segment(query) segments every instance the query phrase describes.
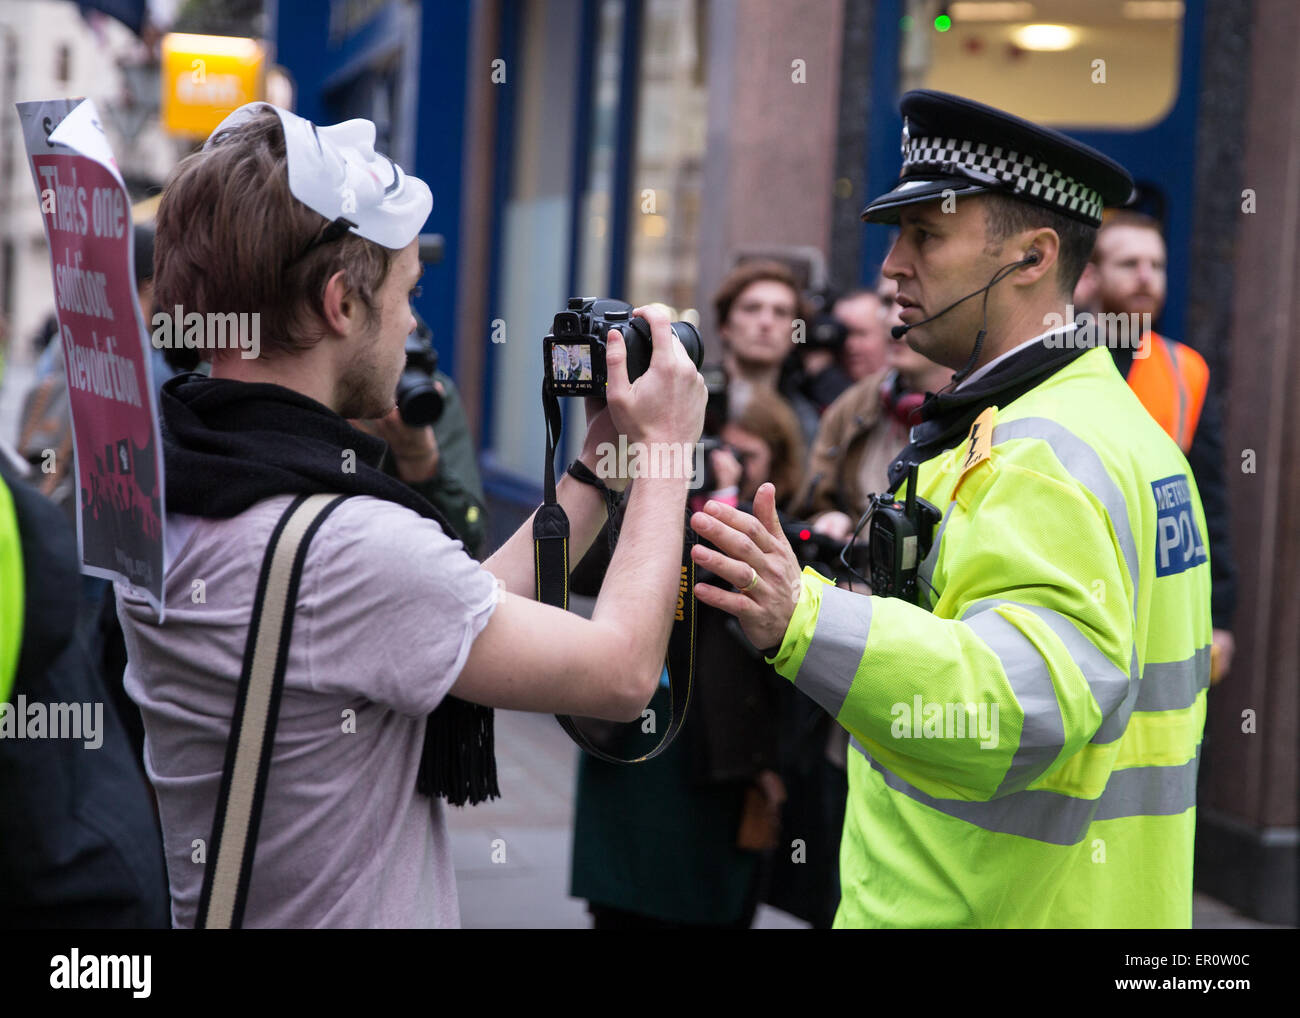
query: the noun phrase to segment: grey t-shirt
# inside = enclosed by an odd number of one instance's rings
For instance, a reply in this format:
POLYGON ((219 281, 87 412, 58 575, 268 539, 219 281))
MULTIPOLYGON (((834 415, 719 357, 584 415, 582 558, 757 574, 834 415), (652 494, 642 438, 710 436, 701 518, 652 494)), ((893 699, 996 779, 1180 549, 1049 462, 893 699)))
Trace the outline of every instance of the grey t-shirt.
MULTIPOLYGON (((453 927, 460 923, 443 803, 415 792, 426 718, 452 686, 498 600, 498 582, 434 523, 397 504, 353 496, 332 512, 313 538, 304 566, 244 926, 453 927)), ((239 675, 261 563, 271 532, 291 499, 286 496, 264 500, 236 517, 222 520, 169 515, 165 624, 161 626, 145 601, 118 584, 119 614, 127 646, 126 690, 142 710, 146 734, 145 764, 159 801, 175 926, 193 927, 239 675)))

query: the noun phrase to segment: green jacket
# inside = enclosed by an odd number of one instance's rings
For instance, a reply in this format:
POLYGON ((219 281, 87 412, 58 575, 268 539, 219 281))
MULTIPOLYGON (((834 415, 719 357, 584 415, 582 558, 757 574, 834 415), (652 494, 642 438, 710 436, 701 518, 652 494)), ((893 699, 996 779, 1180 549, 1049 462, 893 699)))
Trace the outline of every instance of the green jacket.
POLYGON ((1210 574, 1204 514, 1186 460, 1125 385, 1104 348, 1083 354, 1026 394, 975 424, 992 432, 985 459, 969 438, 921 466, 917 492, 944 512, 922 574, 935 589, 930 610, 895 599, 849 593, 806 571, 801 597, 773 664, 818 702, 850 732, 849 799, 841 847, 842 898, 836 926, 1009 927, 1190 927, 1196 777, 1209 676, 1210 574))
MULTIPOLYGON (((458 391, 452 379, 442 372, 435 372, 435 379, 443 384, 444 410, 434 428, 439 451, 439 465, 434 477, 430 481, 411 483, 411 487, 428 500, 447 518, 463 541, 468 552, 475 558, 482 558, 487 534, 486 501, 478 468, 475 445, 458 391)), ((392 476, 397 476, 392 458, 388 456, 385 467, 392 476)))

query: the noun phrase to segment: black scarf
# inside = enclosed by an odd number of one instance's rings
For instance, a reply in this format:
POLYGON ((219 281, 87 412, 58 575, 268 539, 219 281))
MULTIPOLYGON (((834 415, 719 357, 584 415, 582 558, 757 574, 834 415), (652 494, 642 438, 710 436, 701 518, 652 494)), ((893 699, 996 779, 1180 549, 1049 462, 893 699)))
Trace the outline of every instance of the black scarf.
MULTIPOLYGON (((169 510, 202 517, 230 518, 271 496, 325 493, 370 496, 403 505, 422 517, 438 522, 448 536, 458 540, 452 527, 429 501, 378 468, 388 447, 385 442, 355 429, 329 408, 301 394, 277 385, 208 378, 191 373, 170 379, 160 391, 161 429, 166 476, 166 503, 169 510), (343 450, 355 451, 355 473, 343 471, 343 450)), ((493 748, 493 712, 448 695, 428 719, 416 789, 424 795, 441 796, 454 805, 473 804, 499 796, 493 748)))
POLYGON ((921 422, 912 428, 909 444, 889 465, 890 490, 896 492, 905 479, 911 465, 923 463, 959 444, 967 435, 971 425, 983 410, 990 406, 1004 407, 1034 388, 1086 351, 1088 347, 1084 345, 1047 347, 1044 336, 1039 342, 1016 353, 997 364, 984 376, 959 391, 928 395, 919 412, 921 422))

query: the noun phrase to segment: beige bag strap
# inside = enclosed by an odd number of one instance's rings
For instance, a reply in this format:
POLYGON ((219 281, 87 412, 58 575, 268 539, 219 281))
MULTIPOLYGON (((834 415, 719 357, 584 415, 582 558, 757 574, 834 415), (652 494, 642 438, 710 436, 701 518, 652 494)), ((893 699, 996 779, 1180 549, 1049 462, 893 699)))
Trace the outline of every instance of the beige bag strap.
POLYGON ((260 573, 226 755, 196 919, 196 928, 240 928, 247 899, 258 832, 272 755, 279 705, 288 659, 297 594, 308 545, 328 514, 348 496, 331 494, 297 496, 283 514, 271 536, 260 573))

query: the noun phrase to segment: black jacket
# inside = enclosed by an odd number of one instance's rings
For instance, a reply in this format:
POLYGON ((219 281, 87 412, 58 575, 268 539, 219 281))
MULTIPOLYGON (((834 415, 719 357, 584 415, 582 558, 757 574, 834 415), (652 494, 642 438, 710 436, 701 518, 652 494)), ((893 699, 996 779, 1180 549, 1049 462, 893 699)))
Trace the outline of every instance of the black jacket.
POLYGON ((0 926, 21 928, 168 927, 170 922, 163 848, 150 790, 101 675, 93 632, 98 619, 80 604, 81 583, 75 533, 59 508, 12 474, 0 456, 0 475, 13 496, 24 568, 24 626, 12 701, 24 695, 26 704, 102 704, 102 745, 89 749, 81 739, 0 739, 0 926))

